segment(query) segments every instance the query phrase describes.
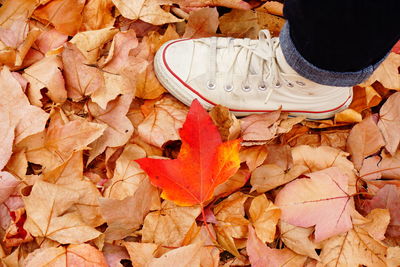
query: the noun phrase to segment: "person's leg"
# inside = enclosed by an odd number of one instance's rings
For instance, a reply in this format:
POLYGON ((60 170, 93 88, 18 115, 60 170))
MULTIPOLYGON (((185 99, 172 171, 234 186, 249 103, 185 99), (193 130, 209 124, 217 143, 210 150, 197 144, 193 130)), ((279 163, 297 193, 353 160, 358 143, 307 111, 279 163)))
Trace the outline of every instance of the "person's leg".
POLYGON ((289 65, 303 76, 318 83, 336 86, 351 86, 359 83, 366 79, 381 62, 400 37, 400 0, 384 0, 380 1, 366 0, 286 0, 284 7, 284 14, 288 21, 281 33, 280 38, 282 50, 289 65))

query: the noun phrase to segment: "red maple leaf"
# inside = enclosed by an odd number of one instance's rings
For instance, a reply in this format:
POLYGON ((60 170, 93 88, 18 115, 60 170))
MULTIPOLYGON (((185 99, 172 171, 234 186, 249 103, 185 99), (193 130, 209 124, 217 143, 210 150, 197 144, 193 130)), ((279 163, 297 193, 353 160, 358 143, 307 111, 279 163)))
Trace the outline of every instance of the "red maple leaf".
POLYGON ((223 143, 220 134, 205 110, 197 100, 193 101, 185 122, 179 133, 182 140, 182 145, 177 159, 158 159, 144 158, 136 160, 144 171, 149 175, 152 184, 163 189, 162 197, 183 206, 188 206, 198 204, 203 208, 205 203, 212 198, 215 187, 224 182, 234 174, 235 174, 240 165, 239 153, 240 145, 239 139, 223 143))

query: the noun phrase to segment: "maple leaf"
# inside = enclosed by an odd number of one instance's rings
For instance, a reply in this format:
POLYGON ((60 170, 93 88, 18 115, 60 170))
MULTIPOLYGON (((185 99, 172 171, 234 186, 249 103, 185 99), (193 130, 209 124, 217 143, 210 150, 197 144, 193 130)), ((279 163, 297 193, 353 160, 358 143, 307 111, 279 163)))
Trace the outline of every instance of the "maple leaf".
POLYGON ((36 250, 27 257, 24 262, 24 266, 55 266, 59 267, 80 266, 87 266, 106 267, 108 266, 106 260, 101 252, 92 246, 88 244, 80 244, 76 245, 70 245, 66 247, 61 246, 57 247, 40 248, 36 250))
POLYGON ((162 197, 173 201, 181 205, 193 205, 200 204, 202 207, 206 202, 212 198, 215 187, 224 182, 238 170, 240 162, 239 157, 240 140, 236 140, 222 143, 220 134, 205 110, 197 100, 194 100, 192 104, 183 127, 179 132, 182 139, 182 147, 177 159, 160 160, 147 158, 136 160, 142 168, 148 173, 153 184, 163 189, 162 197))
POLYGON ((397 92, 388 98, 388 99, 385 103, 381 108, 379 113, 380 117, 378 122, 378 126, 381 131, 386 142, 386 148, 390 154, 394 155, 399 145, 400 141, 400 124, 398 120, 400 113, 400 105, 398 104, 400 101, 400 92, 397 92))
POLYGON ((352 223, 350 217, 350 197, 348 193, 348 178, 337 167, 332 167, 324 170, 308 174, 309 178, 304 178, 293 181, 285 186, 278 194, 275 201, 276 205, 281 208, 282 214, 282 220, 293 225, 304 227, 316 226, 315 235, 316 241, 321 241, 330 237, 347 231, 352 228, 352 223))
POLYGON ((274 249, 270 248, 261 241, 257 236, 253 227, 249 224, 249 236, 247 242, 246 250, 249 256, 251 266, 257 267, 274 266, 303 266, 304 262, 306 261, 307 257, 297 254, 290 250, 286 248, 282 249, 274 249))

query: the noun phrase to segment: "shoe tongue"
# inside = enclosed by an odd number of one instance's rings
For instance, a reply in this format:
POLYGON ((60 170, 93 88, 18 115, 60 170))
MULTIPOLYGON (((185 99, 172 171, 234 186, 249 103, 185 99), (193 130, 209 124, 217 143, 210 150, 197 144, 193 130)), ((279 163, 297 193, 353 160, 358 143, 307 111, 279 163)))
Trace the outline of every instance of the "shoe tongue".
POLYGON ((282 51, 280 45, 276 50, 276 59, 279 66, 284 73, 291 74, 297 74, 297 72, 291 67, 290 67, 285 58, 282 51))

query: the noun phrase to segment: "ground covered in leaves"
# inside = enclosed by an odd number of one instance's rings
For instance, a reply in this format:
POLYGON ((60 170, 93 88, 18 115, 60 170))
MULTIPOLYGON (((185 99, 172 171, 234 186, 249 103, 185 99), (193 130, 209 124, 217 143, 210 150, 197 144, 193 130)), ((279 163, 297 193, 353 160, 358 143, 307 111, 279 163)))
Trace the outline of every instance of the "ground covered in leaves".
POLYGON ((207 114, 196 102, 190 110, 166 92, 156 79, 152 64, 155 52, 165 41, 183 37, 225 36, 257 38, 258 30, 268 28, 277 37, 284 22, 279 2, 224 0, 0 0, 0 186, 0 266, 255 266, 400 266, 400 103, 399 46, 395 47, 381 66, 368 81, 354 88, 354 100, 350 108, 325 121, 306 121, 302 118, 291 118, 279 111, 237 119, 225 107, 217 106, 207 114), (173 186, 173 178, 188 177, 184 186, 173 186))

